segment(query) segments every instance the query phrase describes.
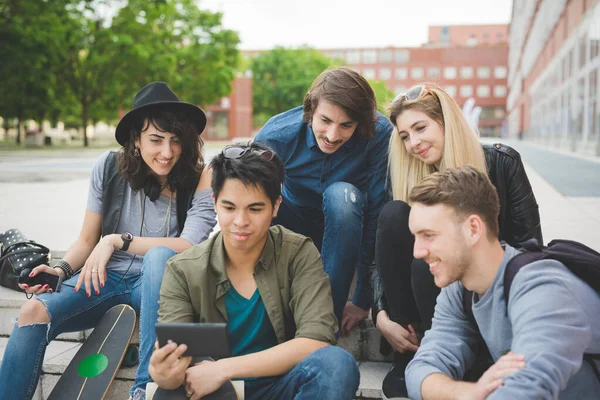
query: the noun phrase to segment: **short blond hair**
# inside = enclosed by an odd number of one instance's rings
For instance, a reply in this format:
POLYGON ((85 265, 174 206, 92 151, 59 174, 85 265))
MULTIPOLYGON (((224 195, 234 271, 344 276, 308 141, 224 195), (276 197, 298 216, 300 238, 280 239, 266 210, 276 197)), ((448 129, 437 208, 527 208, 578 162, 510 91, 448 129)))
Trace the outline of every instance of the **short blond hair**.
POLYGON ((449 168, 443 171, 430 174, 412 188, 409 197, 410 203, 419 203, 429 206, 444 204, 453 208, 459 218, 463 219, 471 215, 475 214, 481 217, 487 227, 488 237, 497 239, 499 235, 499 225, 498 220, 500 205, 498 195, 495 187, 491 182, 487 174, 470 165, 466 165, 456 168, 449 168))
POLYGON ((394 200, 409 202, 409 194, 412 188, 419 183, 422 179, 436 171, 434 165, 429 165, 408 153, 402 141, 399 136, 396 121, 403 111, 411 109, 422 112, 437 123, 445 133, 444 140, 444 149, 439 167, 440 171, 465 165, 471 165, 482 172, 486 172, 485 156, 477 135, 467 122, 461 110, 456 103, 441 86, 434 83, 423 83, 427 91, 417 99, 411 101, 402 96, 388 106, 388 116, 394 128, 389 145, 388 167, 394 200))

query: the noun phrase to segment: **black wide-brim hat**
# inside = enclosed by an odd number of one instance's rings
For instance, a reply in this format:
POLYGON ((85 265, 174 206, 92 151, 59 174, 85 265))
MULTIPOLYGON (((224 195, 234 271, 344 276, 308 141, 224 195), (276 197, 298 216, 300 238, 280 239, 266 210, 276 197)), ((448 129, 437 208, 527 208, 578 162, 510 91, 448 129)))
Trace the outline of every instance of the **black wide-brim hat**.
POLYGON ((203 110, 195 105, 181 101, 177 95, 163 82, 152 82, 143 88, 135 95, 132 109, 121 119, 116 128, 115 137, 118 143, 124 147, 130 138, 131 130, 132 125, 141 110, 151 106, 162 105, 167 105, 170 107, 186 113, 188 117, 197 121, 199 135, 202 133, 206 125, 206 116, 203 110))

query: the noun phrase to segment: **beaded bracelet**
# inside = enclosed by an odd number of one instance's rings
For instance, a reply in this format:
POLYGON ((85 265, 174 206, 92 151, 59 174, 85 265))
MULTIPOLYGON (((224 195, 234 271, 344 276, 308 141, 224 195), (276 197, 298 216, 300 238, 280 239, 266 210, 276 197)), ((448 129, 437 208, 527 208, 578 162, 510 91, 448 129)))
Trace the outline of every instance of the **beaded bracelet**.
POLYGON ((70 278, 70 277, 74 275, 74 272, 72 268, 68 262, 64 260, 59 260, 54 266, 54 268, 59 268, 64 272, 65 276, 65 280, 70 278))

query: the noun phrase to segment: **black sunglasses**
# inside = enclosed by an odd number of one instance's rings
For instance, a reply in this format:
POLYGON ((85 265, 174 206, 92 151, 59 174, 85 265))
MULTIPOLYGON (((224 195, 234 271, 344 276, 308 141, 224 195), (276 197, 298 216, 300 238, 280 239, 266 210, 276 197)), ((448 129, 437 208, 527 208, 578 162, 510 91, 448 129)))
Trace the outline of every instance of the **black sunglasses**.
POLYGON ((254 148, 250 146, 240 145, 231 145, 224 148, 222 152, 223 156, 227 159, 239 159, 243 157, 247 154, 251 152, 256 154, 266 161, 270 161, 274 158, 274 153, 270 150, 266 150, 254 148))

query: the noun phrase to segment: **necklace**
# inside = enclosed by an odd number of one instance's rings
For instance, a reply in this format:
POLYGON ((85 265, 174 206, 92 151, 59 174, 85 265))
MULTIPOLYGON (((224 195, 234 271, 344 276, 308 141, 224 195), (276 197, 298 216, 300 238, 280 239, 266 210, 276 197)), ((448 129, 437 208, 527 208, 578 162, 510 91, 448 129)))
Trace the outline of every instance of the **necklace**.
POLYGON ((173 194, 174 193, 170 192, 169 202, 167 207, 165 220, 164 220, 162 225, 156 230, 152 230, 148 228, 144 220, 144 216, 145 212, 144 208, 142 205, 141 195, 141 191, 138 191, 138 197, 140 208, 140 217, 143 222, 142 225, 142 236, 148 236, 148 233, 154 233, 152 234, 160 233, 166 231, 165 237, 169 237, 170 233, 170 226, 172 203, 173 194))

